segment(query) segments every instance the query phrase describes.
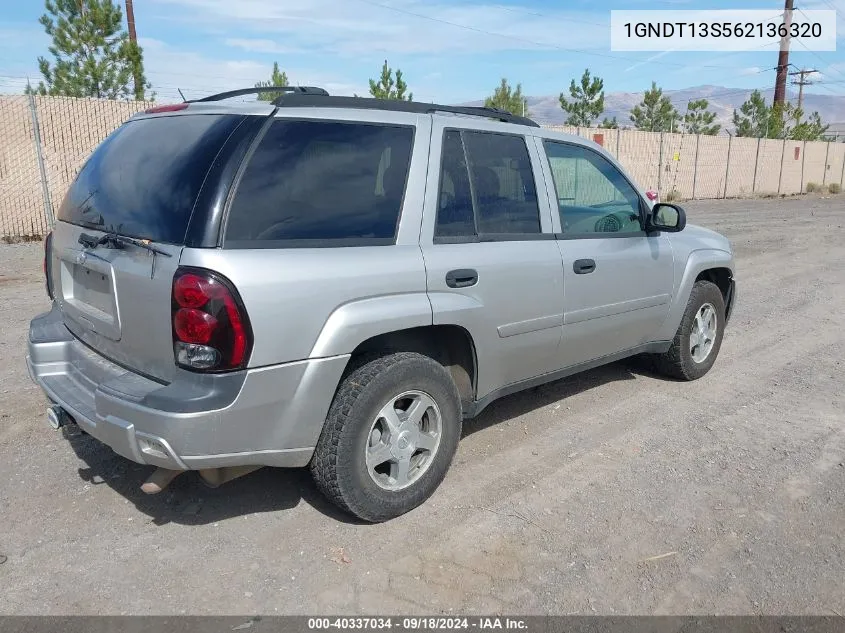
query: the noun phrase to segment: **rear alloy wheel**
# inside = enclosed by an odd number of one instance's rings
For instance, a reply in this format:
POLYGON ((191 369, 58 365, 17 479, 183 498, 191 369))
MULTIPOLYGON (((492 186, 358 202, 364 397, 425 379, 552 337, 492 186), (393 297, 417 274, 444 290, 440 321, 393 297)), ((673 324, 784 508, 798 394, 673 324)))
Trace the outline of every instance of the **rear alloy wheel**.
POLYGON ((391 398, 379 411, 371 427, 365 457, 369 475, 378 486, 389 491, 402 490, 421 478, 431 465, 438 451, 442 434, 442 417, 439 407, 432 397, 422 391, 408 391, 391 398))
POLYGON ((344 377, 335 396, 311 463, 311 472, 318 487, 326 497, 343 509, 366 521, 381 522, 403 514, 423 503, 441 483, 451 463, 461 432, 461 406, 457 389, 448 371, 432 358, 416 353, 402 352, 357 361, 356 367, 344 377))
POLYGON ((725 306, 721 291, 714 283, 701 280, 694 284, 682 319, 669 350, 663 354, 654 356, 654 368, 659 372, 672 377, 688 381, 697 379, 705 375, 715 362, 723 339, 725 306))

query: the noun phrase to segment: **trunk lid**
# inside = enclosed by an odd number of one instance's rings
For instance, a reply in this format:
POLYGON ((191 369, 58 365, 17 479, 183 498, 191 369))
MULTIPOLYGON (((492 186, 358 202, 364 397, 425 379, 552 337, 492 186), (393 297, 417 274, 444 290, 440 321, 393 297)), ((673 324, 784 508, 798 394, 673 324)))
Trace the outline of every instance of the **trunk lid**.
POLYGON ((176 373, 171 324, 171 287, 191 221, 201 221, 207 210, 196 208, 198 198, 217 155, 244 117, 230 114, 180 115, 144 117, 124 123, 95 150, 80 172, 63 201, 53 234, 50 263, 55 295, 67 327, 78 338, 111 361, 152 378, 168 383, 176 373))

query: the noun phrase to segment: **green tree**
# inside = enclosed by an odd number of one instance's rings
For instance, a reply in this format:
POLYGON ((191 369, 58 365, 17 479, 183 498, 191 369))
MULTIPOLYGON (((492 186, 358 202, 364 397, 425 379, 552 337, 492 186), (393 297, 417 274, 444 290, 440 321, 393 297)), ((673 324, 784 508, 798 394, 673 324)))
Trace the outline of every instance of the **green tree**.
POLYGON ((591 77, 589 69, 585 69, 579 85, 572 79, 569 89, 571 101, 568 101, 561 92, 559 98, 561 108, 569 114, 565 122, 567 125, 588 127, 592 126, 594 122, 604 111, 604 101, 603 80, 598 77, 591 77))
POLYGON ((708 103, 707 99, 700 99, 690 101, 686 112, 683 118, 684 126, 684 130, 690 134, 717 135, 721 129, 721 125, 715 122, 716 114, 708 110, 708 103))
POLYGON ((672 105, 668 97, 664 95, 662 89, 657 87, 656 83, 652 82, 651 88, 644 93, 643 101, 631 110, 630 119, 638 130, 661 132, 674 132, 680 120, 677 110, 672 105))
POLYGON ((772 128, 770 119, 772 115, 771 108, 766 104, 765 99, 759 90, 754 90, 746 101, 740 106, 739 110, 733 110, 732 121, 735 128, 735 135, 741 137, 772 138, 777 138, 777 136, 771 136, 772 128))
MULTIPOLYGON (((269 81, 260 81, 255 84, 255 88, 274 87, 285 87, 289 85, 287 76, 285 72, 280 71, 278 62, 274 62, 272 72, 269 81)), ((272 101, 278 97, 280 93, 268 92, 260 93, 257 98, 261 101, 272 101)))
POLYGON ((814 141, 825 140, 825 135, 830 125, 824 125, 818 112, 814 112, 805 120, 803 120, 803 113, 799 108, 794 108, 792 113, 793 115, 793 120, 798 121, 788 132, 788 138, 793 140, 814 141))
POLYGON ((525 102, 525 98, 522 93, 521 83, 517 85, 515 90, 511 88, 506 78, 502 78, 499 86, 494 90, 493 95, 486 98, 483 106, 510 112, 511 114, 529 116, 528 108, 525 102))
POLYGON ((53 58, 52 63, 44 57, 38 57, 38 63, 43 79, 31 92, 43 95, 143 100, 152 97, 145 92, 151 88, 144 75, 142 49, 130 40, 127 32, 122 29, 123 14, 120 6, 111 0, 45 0, 46 12, 39 20, 53 43, 48 49, 53 58))
POLYGON ((818 112, 814 112, 804 120, 803 110, 789 103, 768 105, 760 92, 755 90, 733 115, 733 121, 737 136, 810 141, 825 140, 825 135, 829 126, 823 123, 818 112))
POLYGON ((604 118, 599 126, 600 128, 611 129, 618 129, 619 127, 618 122, 616 117, 614 116, 612 119, 604 118))
POLYGON ((397 69, 395 73, 395 81, 393 71, 388 65, 387 59, 385 60, 380 77, 377 83, 373 78, 369 80, 370 89, 369 91, 372 97, 379 99, 396 100, 412 101, 413 93, 408 93, 406 97, 407 85, 403 78, 401 70, 397 69))

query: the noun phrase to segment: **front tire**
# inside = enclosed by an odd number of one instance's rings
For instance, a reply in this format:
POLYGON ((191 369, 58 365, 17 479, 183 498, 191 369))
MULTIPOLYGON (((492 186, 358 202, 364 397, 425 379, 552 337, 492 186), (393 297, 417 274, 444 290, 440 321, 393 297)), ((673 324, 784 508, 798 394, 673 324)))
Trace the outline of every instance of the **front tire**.
POLYGON ((458 391, 448 371, 433 359, 417 353, 401 352, 358 361, 358 365, 344 377, 335 395, 311 463, 311 472, 317 486, 328 499, 346 511, 368 522, 382 522, 399 516, 422 504, 436 489, 444 478, 453 458, 460 437, 462 414, 458 391))
POLYGON ((705 375, 712 367, 719 352, 724 332, 725 318, 725 305, 721 290, 712 282, 701 280, 694 284, 682 319, 668 352, 655 357, 654 368, 659 372, 670 377, 688 381, 695 380, 705 375))

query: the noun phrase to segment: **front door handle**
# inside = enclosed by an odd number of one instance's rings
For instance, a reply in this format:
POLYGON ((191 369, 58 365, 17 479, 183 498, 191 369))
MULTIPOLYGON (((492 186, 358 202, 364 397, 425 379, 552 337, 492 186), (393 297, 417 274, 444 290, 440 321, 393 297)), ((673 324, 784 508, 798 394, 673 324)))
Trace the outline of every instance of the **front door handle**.
POLYGON ((457 269, 448 272, 445 279, 448 287, 453 288, 461 288, 473 286, 478 282, 478 274, 476 270, 472 269, 457 269))
POLYGON ((585 274, 593 272, 596 268, 596 262, 592 259, 579 259, 574 261, 573 265, 573 269, 576 274, 585 274))

